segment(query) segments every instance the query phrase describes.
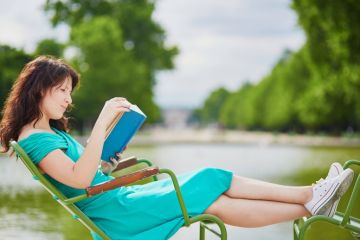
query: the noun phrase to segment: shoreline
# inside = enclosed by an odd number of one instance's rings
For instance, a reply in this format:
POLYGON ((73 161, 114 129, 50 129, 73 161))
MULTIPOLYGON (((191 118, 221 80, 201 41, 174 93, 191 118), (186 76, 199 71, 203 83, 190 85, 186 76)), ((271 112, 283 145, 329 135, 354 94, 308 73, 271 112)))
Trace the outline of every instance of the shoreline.
MULTIPOLYGON (((164 144, 240 144, 264 146, 282 146, 305 147, 323 147, 360 148, 360 137, 345 137, 341 136, 337 137, 330 136, 290 134, 282 133, 260 132, 256 132, 233 130, 203 129, 176 129, 155 128, 139 131, 133 138, 128 145, 137 146, 164 144)), ((73 135, 76 140, 85 147, 88 136, 73 135)), ((0 156, 6 156, 7 153, 0 153, 0 156)))
MULTIPOLYGON (((138 132, 131 141, 131 145, 167 144, 182 144, 186 143, 193 144, 205 144, 209 143, 220 144, 244 144, 267 145, 285 145, 307 147, 315 146, 318 147, 360 147, 360 138, 324 136, 314 135, 315 136, 294 134, 294 135, 283 133, 257 132, 230 130, 206 129, 176 129, 154 128, 138 132)), ((83 144, 86 142, 87 136, 76 136, 76 139, 83 144)))

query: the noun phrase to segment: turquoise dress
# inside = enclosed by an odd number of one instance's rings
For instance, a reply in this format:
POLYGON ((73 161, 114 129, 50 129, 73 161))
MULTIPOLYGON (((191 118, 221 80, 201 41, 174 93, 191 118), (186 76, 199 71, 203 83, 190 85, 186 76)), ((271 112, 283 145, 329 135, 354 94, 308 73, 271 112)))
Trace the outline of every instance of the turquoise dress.
MULTIPOLYGON (((81 201, 75 204, 112 239, 117 240, 159 240, 168 239, 178 231, 184 223, 182 213, 170 178, 146 184, 124 187, 109 191, 81 201)), ((213 168, 204 168, 199 170, 190 172, 177 176, 187 209, 190 216, 201 214, 224 192, 229 188, 232 177, 232 173, 225 170, 213 168)), ((68 134, 55 128, 52 128, 56 134, 44 132, 32 134, 26 138, 19 141, 20 146, 25 150, 35 164, 37 164, 50 152, 57 149, 61 149, 73 162, 77 161, 85 148, 68 134)), ((85 193, 85 189, 78 189, 70 187, 59 182, 47 175, 45 175, 66 197, 73 197, 85 193)), ((99 167, 90 185, 95 185, 113 179, 113 177, 104 175, 99 167)))

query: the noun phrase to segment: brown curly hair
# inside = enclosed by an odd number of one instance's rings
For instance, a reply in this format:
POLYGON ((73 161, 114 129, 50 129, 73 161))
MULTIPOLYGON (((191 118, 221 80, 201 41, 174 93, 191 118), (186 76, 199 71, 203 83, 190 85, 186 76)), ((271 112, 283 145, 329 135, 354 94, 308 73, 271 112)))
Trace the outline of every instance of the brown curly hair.
MULTIPOLYGON (((62 83, 67 77, 71 77, 72 81, 72 90, 78 85, 79 79, 78 73, 71 67, 62 60, 49 56, 40 56, 28 63, 27 63, 20 73, 17 79, 14 83, 4 105, 2 112, 2 118, 0 124, 0 144, 3 148, 0 152, 6 153, 9 149, 9 142, 12 140, 18 140, 20 132, 23 126, 35 120, 34 125, 41 119, 43 115, 39 107, 43 94, 52 88, 62 83)), ((69 132, 68 123, 69 118, 64 116, 60 119, 56 120, 50 120, 50 126, 69 132)))

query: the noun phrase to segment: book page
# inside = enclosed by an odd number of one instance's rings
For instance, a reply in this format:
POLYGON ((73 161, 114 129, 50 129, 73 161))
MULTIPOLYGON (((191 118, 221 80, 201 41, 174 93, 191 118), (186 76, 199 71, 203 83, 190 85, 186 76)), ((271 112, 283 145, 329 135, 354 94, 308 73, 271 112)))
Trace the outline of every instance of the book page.
POLYGON ((111 132, 112 130, 123 115, 125 113, 123 112, 120 113, 116 116, 108 127, 107 127, 106 131, 105 140, 111 132))
POLYGON ((133 112, 134 111, 144 116, 146 116, 140 109, 138 106, 133 104, 133 106, 132 104, 130 108, 133 112))

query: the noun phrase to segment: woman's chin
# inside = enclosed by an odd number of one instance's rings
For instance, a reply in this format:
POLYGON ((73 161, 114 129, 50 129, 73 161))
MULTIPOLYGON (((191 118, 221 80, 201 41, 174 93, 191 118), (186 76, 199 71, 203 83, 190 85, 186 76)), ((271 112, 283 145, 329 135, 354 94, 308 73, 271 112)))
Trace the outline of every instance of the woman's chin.
POLYGON ((62 115, 53 116, 51 119, 55 120, 59 120, 63 118, 64 114, 60 114, 62 115))

